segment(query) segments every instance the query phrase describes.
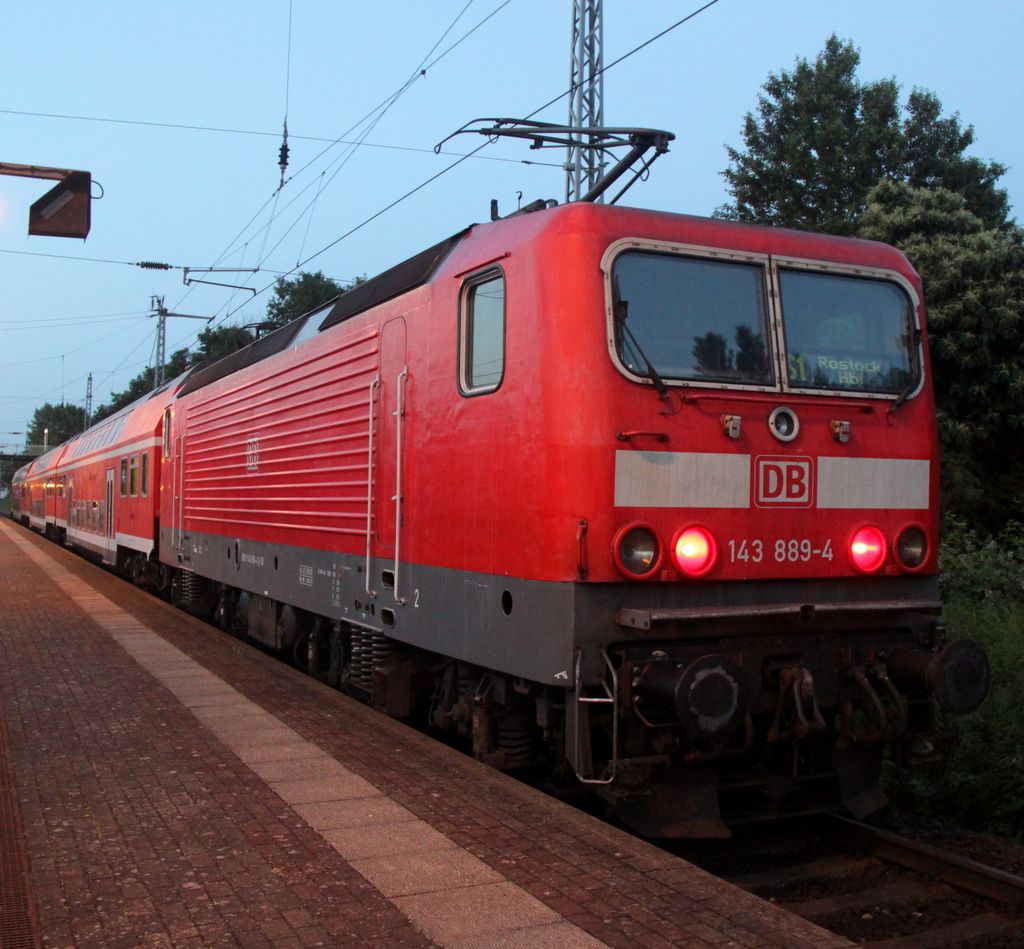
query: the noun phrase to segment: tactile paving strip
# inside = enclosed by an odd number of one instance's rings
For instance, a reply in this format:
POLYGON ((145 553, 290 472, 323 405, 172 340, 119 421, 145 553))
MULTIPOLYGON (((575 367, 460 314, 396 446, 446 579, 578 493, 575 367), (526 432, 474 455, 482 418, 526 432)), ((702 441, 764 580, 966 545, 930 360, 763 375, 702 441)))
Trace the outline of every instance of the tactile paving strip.
POLYGON ((0 696, 0 949, 41 949, 38 917, 32 893, 26 843, 22 827, 2 701, 0 696))

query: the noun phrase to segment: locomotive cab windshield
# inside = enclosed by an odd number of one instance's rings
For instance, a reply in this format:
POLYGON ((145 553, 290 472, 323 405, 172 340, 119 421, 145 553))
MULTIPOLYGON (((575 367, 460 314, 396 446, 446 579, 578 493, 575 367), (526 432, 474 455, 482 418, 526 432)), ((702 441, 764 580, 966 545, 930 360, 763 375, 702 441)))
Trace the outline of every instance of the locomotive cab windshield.
POLYGON ((867 276, 837 272, 834 268, 788 265, 744 255, 680 253, 636 246, 641 242, 633 241, 613 259, 611 269, 614 357, 629 376, 653 378, 650 370, 663 379, 690 384, 755 387, 776 390, 780 388, 773 351, 784 354, 777 364, 787 367, 781 388, 791 391, 808 390, 894 396, 916 387, 919 371, 912 292, 892 275, 867 276), (767 287, 777 286, 776 305, 767 287))

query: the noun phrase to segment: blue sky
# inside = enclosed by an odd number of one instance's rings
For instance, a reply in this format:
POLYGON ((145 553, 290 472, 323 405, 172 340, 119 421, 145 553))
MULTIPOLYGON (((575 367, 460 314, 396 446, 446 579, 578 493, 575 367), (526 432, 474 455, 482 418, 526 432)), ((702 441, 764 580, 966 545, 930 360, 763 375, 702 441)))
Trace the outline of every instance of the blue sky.
MULTIPOLYGON (((44 5, 6 3, 0 47, 0 161, 89 170, 103 189, 87 242, 27 236, 28 208, 51 184, 0 176, 0 444, 16 444, 35 408, 45 401, 82 401, 90 371, 97 405, 152 361, 155 321, 147 318, 151 295, 163 296, 170 310, 244 323, 261 319, 275 275, 302 262, 340 280, 374 274, 487 215, 493 197, 507 214, 522 199, 564 197, 563 154, 504 141, 469 159, 342 240, 338 239, 483 141, 457 138, 438 156, 431 147, 471 118, 527 115, 567 89, 571 0, 374 0, 249 0, 116 2, 112 0, 58 1, 44 5), (258 294, 206 285, 183 286, 181 269, 161 273, 127 265, 145 259, 181 266, 262 267, 257 274, 221 274, 210 279, 251 286, 258 294), (366 132, 364 117, 490 14, 486 22, 409 85, 355 150, 330 143, 366 132), (276 197, 281 126, 287 112, 291 150, 289 181, 276 197)), ((677 134, 671 150, 623 203, 707 215, 727 199, 721 172, 727 165, 725 145, 742 146, 740 127, 768 75, 817 55, 832 32, 861 48, 861 81, 894 76, 907 94, 915 85, 931 90, 977 134, 972 154, 1011 166, 1003 181, 1019 218, 1024 197, 1024 68, 1019 54, 1024 8, 1018 0, 722 0, 605 74, 605 124, 664 128, 677 134)), ((606 64, 701 6, 700 0, 604 0, 606 64)), ((167 352, 188 344, 202 323, 171 320, 167 352)), ((564 123, 568 108, 563 98, 537 117, 564 123)))

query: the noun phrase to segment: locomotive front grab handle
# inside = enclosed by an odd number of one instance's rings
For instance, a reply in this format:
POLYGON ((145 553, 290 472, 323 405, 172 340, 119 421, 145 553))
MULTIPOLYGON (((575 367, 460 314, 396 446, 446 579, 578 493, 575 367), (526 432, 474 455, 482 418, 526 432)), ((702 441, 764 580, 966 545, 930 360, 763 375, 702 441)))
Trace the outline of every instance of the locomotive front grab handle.
POLYGON ((371 548, 373 529, 373 489, 374 481, 373 477, 374 429, 373 421, 374 419, 375 395, 380 386, 380 375, 378 374, 371 383, 369 389, 368 430, 367 504, 366 541, 365 584, 366 594, 372 598, 377 596, 377 592, 371 589, 371 548))
POLYGON ((402 521, 402 439, 405 408, 405 386, 409 375, 407 365, 397 377, 396 386, 396 409, 394 413, 396 420, 396 448, 395 495, 392 499, 395 503, 395 550, 394 573, 394 599, 397 604, 405 604, 406 598, 398 596, 399 586, 400 544, 402 521))

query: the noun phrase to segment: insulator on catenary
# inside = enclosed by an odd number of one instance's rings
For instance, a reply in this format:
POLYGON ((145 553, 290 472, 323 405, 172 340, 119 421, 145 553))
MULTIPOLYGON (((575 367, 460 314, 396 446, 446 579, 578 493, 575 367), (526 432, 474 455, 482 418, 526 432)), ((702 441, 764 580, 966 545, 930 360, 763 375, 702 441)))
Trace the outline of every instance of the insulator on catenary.
POLYGON ((167 270, 172 269, 172 265, 165 263, 150 261, 142 261, 136 263, 136 266, 145 269, 167 270))
POLYGON ((284 181, 284 176, 288 165, 289 151, 289 147, 287 142, 288 136, 286 120, 283 127, 283 138, 279 153, 279 166, 281 173, 281 187, 283 187, 284 181))

